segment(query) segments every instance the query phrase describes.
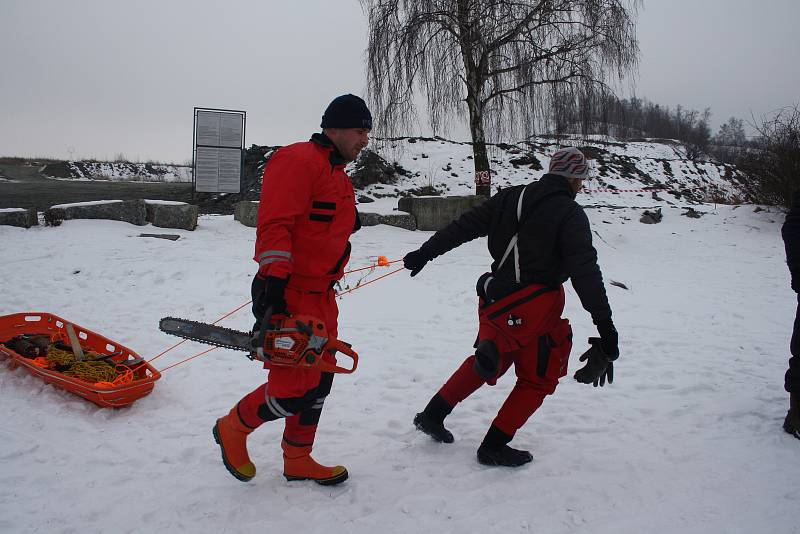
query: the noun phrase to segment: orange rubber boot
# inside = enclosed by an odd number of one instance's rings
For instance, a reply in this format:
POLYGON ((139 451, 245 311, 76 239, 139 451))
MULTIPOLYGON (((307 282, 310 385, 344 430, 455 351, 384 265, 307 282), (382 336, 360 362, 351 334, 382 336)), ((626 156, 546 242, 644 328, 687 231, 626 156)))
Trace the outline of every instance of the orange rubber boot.
POLYGON ((313 480, 321 485, 334 485, 345 481, 348 477, 348 473, 345 467, 341 466, 333 466, 335 467, 324 466, 316 462, 310 455, 312 448, 311 446, 299 447, 290 445, 284 440, 282 443, 284 462, 284 476, 288 481, 301 480, 313 480))
POLYGON ((233 407, 228 415, 218 419, 213 429, 213 433, 215 440, 220 446, 223 462, 228 471, 236 478, 242 481, 250 481, 256 474, 256 468, 249 457, 246 446, 247 437, 254 429, 247 426, 242 422, 237 412, 237 406, 233 407))

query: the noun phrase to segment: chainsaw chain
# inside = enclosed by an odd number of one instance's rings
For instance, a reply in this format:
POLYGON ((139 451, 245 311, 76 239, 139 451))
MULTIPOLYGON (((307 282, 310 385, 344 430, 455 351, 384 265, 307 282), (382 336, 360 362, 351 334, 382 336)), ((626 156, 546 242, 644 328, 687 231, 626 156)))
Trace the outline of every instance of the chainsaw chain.
POLYGON ((232 343, 233 341, 226 342, 219 339, 210 340, 201 334, 213 332, 229 336, 229 339, 235 339, 247 335, 240 331, 200 322, 180 318, 170 317, 165 317, 160 320, 159 326, 160 330, 168 334, 205 344, 241 351, 248 351, 252 349, 232 343), (177 321, 186 325, 191 325, 198 333, 198 335, 192 335, 186 331, 169 329, 164 326, 165 321, 177 321))

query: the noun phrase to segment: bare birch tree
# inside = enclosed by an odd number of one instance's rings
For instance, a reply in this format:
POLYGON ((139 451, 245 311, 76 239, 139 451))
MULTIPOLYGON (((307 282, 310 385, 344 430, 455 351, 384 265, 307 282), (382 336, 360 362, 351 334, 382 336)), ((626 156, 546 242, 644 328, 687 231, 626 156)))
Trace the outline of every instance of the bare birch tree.
MULTIPOLYGON (((427 102, 427 114, 434 131, 447 130, 453 117, 467 117, 473 143, 476 184, 489 176, 490 168, 486 146, 487 140, 500 140, 504 137, 533 134, 537 119, 547 121, 552 110, 550 104, 556 97, 562 102, 565 94, 574 102, 591 102, 590 95, 609 88, 611 78, 621 80, 637 68, 638 44, 635 34, 635 16, 640 0, 360 0, 369 20, 368 65, 368 95, 375 113, 378 132, 388 136, 398 135, 407 124, 416 118, 415 95, 422 94, 427 102)), ((477 194, 490 195, 490 184, 477 185, 477 194)))

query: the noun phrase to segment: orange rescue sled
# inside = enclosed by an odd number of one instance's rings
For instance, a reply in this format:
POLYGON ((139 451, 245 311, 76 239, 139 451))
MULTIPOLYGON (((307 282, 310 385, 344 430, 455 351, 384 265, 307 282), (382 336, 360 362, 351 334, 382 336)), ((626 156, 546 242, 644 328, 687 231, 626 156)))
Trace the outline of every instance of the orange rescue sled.
POLYGON ((12 365, 19 365, 47 382, 85 398, 102 407, 119 407, 126 406, 147 395, 153 390, 155 383, 161 376, 159 372, 132 350, 101 335, 49 313, 29 312, 0 316, 0 355, 10 356, 12 365), (18 353, 2 343, 18 336, 44 334, 50 337, 51 342, 61 342, 70 345, 70 338, 67 328, 70 324, 79 341, 80 346, 85 350, 104 355, 112 355, 107 359, 117 365, 124 365, 131 371, 127 373, 128 380, 117 383, 109 382, 90 382, 63 374, 57 370, 43 366, 36 360, 18 353))

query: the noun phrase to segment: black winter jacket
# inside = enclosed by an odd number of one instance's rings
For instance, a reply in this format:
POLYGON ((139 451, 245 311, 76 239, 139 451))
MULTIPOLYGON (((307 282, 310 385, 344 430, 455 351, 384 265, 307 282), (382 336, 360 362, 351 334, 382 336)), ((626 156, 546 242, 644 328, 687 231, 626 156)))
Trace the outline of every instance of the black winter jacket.
POLYGON ((796 192, 793 197, 792 207, 787 214, 785 221, 782 227, 782 235, 785 247, 787 262, 791 276, 791 287, 796 292, 800 292, 800 192, 796 192))
POLYGON ((501 281, 515 283, 514 252, 500 267, 500 262, 514 234, 518 232, 520 283, 526 285, 534 283, 557 286, 570 278, 584 308, 591 314, 595 324, 611 317, 611 312, 592 240, 590 225, 586 214, 574 199, 575 195, 566 179, 557 175, 546 174, 537 182, 528 185, 523 197, 521 224, 517 221, 517 205, 523 185, 505 189, 469 211, 432 236, 420 249, 431 259, 476 238, 488 235, 488 249, 493 259, 492 274, 501 281))

